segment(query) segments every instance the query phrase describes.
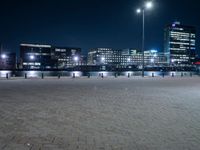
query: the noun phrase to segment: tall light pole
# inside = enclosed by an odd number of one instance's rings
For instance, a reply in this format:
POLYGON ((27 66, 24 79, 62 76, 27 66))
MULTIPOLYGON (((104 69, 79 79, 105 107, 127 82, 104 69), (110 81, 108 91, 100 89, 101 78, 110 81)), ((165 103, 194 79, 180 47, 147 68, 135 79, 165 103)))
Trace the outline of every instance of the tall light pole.
POLYGON ((146 1, 148 2, 144 3, 144 5, 140 8, 135 11, 139 14, 142 13, 142 77, 144 77, 144 69, 145 65, 144 56, 144 50, 145 46, 144 48, 145 42, 145 11, 152 8, 153 6, 153 2, 151 1, 146 1))
POLYGON ((0 57, 0 69, 2 66, 3 70, 6 66, 5 63, 5 59, 7 59, 7 55, 5 54, 1 54, 0 57))

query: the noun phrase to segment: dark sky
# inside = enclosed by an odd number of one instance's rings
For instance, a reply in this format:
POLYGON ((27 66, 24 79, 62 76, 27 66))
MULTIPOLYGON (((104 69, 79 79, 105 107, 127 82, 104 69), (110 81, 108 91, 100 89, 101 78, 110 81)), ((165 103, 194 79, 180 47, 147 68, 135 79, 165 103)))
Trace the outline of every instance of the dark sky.
MULTIPOLYGON (((14 0, 4 0, 0 5, 0 41, 3 45, 4 48, 13 51, 19 51, 19 43, 35 43, 50 44, 58 46, 68 46, 81 47, 85 53, 89 48, 100 47, 125 48, 133 48, 140 49, 141 41, 141 28, 142 18, 135 13, 135 9, 144 1, 140 0, 14 0)), ((163 39, 164 33, 163 33, 165 25, 177 20, 187 25, 193 25, 197 27, 197 31, 199 31, 200 23, 200 12, 199 14, 200 6, 200 2, 197 0, 157 0, 153 9, 147 12, 146 13, 146 49, 157 49, 161 51, 163 50, 163 39)), ((199 44, 197 48, 199 49, 199 44)))

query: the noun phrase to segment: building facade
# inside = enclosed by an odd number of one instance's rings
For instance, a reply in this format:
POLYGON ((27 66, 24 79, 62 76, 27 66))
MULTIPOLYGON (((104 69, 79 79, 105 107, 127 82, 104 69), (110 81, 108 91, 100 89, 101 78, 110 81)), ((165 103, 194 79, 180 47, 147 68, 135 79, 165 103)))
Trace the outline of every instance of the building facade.
MULTIPOLYGON (((142 52, 132 49, 129 49, 117 50, 109 48, 94 48, 96 49, 91 49, 88 54, 88 64, 91 65, 108 65, 115 66, 121 68, 131 65, 139 67, 141 67, 143 59, 143 57, 142 52)), ((154 50, 149 50, 151 51, 145 51, 144 54, 144 61, 146 66, 153 66, 166 65, 167 61, 167 59, 164 53, 160 53, 154 50)))
POLYGON ((16 53, 11 53, 5 52, 4 54, 4 52, 0 54, 0 69, 3 70, 12 70, 16 69, 16 53))
POLYGON ((77 48, 61 47, 52 47, 52 59, 56 61, 56 66, 58 69, 62 69, 69 68, 73 67, 77 65, 82 65, 84 63, 81 55, 81 48, 77 48))
POLYGON ((50 45, 32 44, 20 44, 20 62, 22 66, 23 69, 45 69, 54 68, 55 63, 54 60, 51 59, 51 52, 52 46, 50 45))
POLYGON ((33 44, 20 44, 20 60, 21 68, 26 69, 65 69, 79 65, 80 65, 83 63, 81 53, 81 49, 79 48, 59 47, 49 45, 33 44))
POLYGON ((167 57, 168 61, 169 64, 177 66, 187 66, 192 65, 195 59, 196 55, 196 31, 195 27, 182 25, 180 22, 176 22, 172 24, 167 26, 165 29, 165 39, 164 46, 165 44, 164 51, 167 57))

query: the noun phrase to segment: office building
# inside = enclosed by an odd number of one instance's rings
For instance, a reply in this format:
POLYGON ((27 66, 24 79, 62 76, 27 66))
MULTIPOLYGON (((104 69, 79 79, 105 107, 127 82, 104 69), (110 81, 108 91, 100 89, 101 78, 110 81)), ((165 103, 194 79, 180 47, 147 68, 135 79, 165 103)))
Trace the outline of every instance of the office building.
POLYGON ((49 45, 33 44, 21 44, 20 47, 20 60, 23 69, 65 69, 73 67, 79 65, 85 64, 85 60, 83 56, 81 54, 81 49, 79 48, 59 47, 49 45))
POLYGON ((55 60, 53 60, 51 56, 51 52, 52 46, 50 45, 32 44, 21 44, 20 47, 20 61, 22 65, 23 69, 49 69, 54 68, 56 63, 55 60))
POLYGON ((73 67, 77 65, 81 65, 85 64, 82 56, 81 55, 81 48, 77 48, 63 47, 52 47, 52 59, 56 61, 56 65, 58 69, 62 69, 69 68, 73 67))
MULTIPOLYGON (((94 48, 96 49, 91 49, 88 54, 88 64, 91 65, 108 65, 115 66, 118 68, 125 68, 126 66, 133 65, 139 67, 141 67, 143 59, 143 57, 142 52, 132 49, 129 49, 117 50, 109 48, 94 48)), ((144 54, 144 59, 145 65, 154 66, 159 66, 166 65, 167 61, 166 56, 165 57, 164 53, 158 53, 160 52, 153 50, 149 50, 151 51, 145 51, 144 54)))
POLYGON ((196 56, 196 32, 195 27, 183 25, 178 22, 176 22, 172 24, 167 26, 165 29, 165 39, 164 43, 165 47, 164 46, 164 51, 167 57, 169 65, 170 64, 176 66, 188 66, 192 64, 193 64, 194 61, 196 56))
POLYGON ((16 69, 16 53, 5 52, 1 52, 0 55, 0 69, 3 70, 12 70, 16 69))
POLYGON ((110 48, 95 48, 91 49, 88 53, 88 64, 91 65, 119 65, 124 62, 125 57, 122 57, 121 50, 118 50, 110 48))

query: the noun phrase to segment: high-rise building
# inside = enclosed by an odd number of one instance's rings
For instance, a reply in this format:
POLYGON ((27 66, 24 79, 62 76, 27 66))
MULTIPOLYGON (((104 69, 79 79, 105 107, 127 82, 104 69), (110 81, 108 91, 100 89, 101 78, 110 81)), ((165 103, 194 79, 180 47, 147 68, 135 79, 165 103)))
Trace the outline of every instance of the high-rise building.
POLYGON ((169 65, 170 64, 176 66, 187 66, 191 65, 194 61, 196 56, 196 31, 195 27, 191 26, 188 26, 180 24, 180 22, 176 22, 170 25, 169 25, 165 28, 164 51, 167 57, 169 65))

